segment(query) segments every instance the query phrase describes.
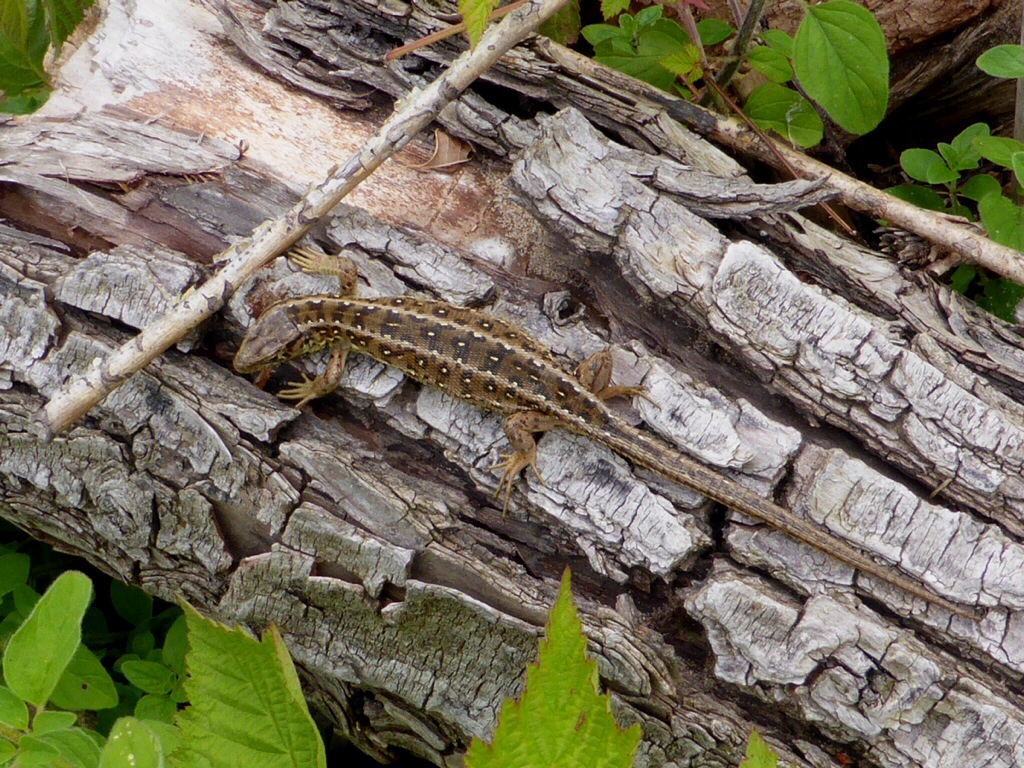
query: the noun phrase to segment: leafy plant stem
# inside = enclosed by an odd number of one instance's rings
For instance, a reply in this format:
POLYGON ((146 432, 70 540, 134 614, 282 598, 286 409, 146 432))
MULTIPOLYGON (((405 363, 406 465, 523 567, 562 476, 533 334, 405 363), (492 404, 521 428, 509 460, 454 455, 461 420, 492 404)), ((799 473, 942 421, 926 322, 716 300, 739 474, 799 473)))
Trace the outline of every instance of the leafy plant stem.
MULTIPOLYGON (((730 108, 763 143, 767 149, 789 173, 794 178, 802 178, 792 165, 778 149, 773 141, 759 128, 751 121, 736 103, 714 80, 709 78, 707 82, 729 106, 730 108)), ((827 204, 821 203, 821 207, 836 223, 840 227, 850 235, 854 234, 853 228, 848 224, 827 204)))
POLYGON ((715 78, 716 85, 723 89, 728 85, 741 63, 746 57, 752 39, 768 4, 768 0, 752 0, 742 20, 728 61, 715 78))
MULTIPOLYGON (((392 61, 418 49, 461 33, 466 29, 465 23, 460 22, 456 24, 425 36, 417 40, 389 51, 385 56, 385 61, 392 61)), ((516 0, 508 5, 497 9, 488 17, 489 22, 500 18, 518 8, 526 4, 529 0, 516 0)))

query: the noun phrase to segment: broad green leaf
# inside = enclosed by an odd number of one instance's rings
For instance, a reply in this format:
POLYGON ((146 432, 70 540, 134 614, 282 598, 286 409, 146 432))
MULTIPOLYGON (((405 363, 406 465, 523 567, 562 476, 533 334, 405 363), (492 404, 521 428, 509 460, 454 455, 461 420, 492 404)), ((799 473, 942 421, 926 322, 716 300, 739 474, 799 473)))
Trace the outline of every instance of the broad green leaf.
POLYGON ((975 297, 976 303, 984 309, 1009 323, 1016 323, 1015 310, 1024 295, 1024 287, 1005 278, 1000 277, 991 280, 986 283, 982 294, 975 297))
MULTIPOLYGON (((179 729, 175 726, 164 722, 150 719, 143 719, 142 722, 154 732, 160 740, 164 754, 170 756, 178 749, 181 743, 181 738, 179 729)), ((188 766, 188 768, 196 768, 196 766, 188 766)), ((173 764, 173 759, 168 764, 173 764)))
POLYGON ((60 756, 59 749, 42 738, 31 735, 24 735, 19 741, 17 763, 18 768, 50 768, 60 756))
POLYGON ((941 142, 937 146, 939 153, 945 161, 950 169, 957 172, 968 170, 972 170, 978 168, 981 158, 980 154, 974 148, 972 143, 966 152, 962 152, 959 146, 947 143, 941 142))
POLYGON ((0 723, 21 731, 27 730, 29 722, 28 710, 25 702, 5 686, 0 686, 0 723))
POLYGON ((668 91, 677 77, 659 63, 661 59, 684 50, 690 41, 685 32, 676 22, 664 19, 657 19, 653 24, 636 29, 636 48, 628 54, 596 55, 594 60, 668 91))
POLYGON ((168 630, 164 640, 162 651, 162 661, 179 676, 184 672, 184 660, 187 647, 187 635, 186 624, 184 616, 179 616, 168 630))
POLYGON ((49 21, 50 37, 50 43, 55 49, 59 49, 62 44, 81 21, 83 17, 84 10, 92 6, 94 0, 42 0, 49 21))
POLYGON ((13 553, 0 556, 0 596, 8 594, 18 586, 26 584, 29 573, 30 560, 28 556, 20 553, 13 553))
POLYGON ((115 580, 111 582, 110 593, 111 601, 116 612, 130 624, 134 626, 141 625, 153 617, 153 598, 143 590, 135 586, 115 580))
POLYGON ((191 705, 177 716, 183 743, 189 754, 183 764, 208 763, 215 767, 233 768, 240 765, 267 768, 326 765, 324 746, 299 688, 297 675, 277 630, 272 626, 258 642, 240 630, 232 630, 203 618, 190 607, 183 605, 188 625, 190 648, 186 658, 187 681, 186 688, 191 705))
MULTIPOLYGON (((160 740, 151 728, 134 718, 126 717, 117 721, 111 731, 108 741, 101 754, 100 768, 161 768, 165 762, 160 740)), ((237 765, 250 765, 240 761, 237 765)))
POLYGON ((919 148, 914 148, 903 151, 900 156, 900 164, 904 171, 914 180, 932 184, 944 184, 959 179, 959 174, 951 169, 937 152, 931 150, 919 148))
POLYGON ((647 7, 639 11, 634 18, 638 28, 648 27, 652 25, 662 17, 662 7, 656 4, 647 7))
POLYGON ((146 661, 137 660, 125 662, 121 667, 121 672, 128 680, 132 684, 147 693, 156 694, 165 694, 169 693, 176 679, 174 673, 167 667, 162 664, 146 661))
POLYGON ((459 0, 458 7, 464 23, 470 42, 471 48, 475 48, 485 30, 488 19, 497 6, 497 0, 459 0))
POLYGON ((908 184, 896 186, 886 189, 889 194, 924 209, 938 211, 944 210, 946 206, 945 200, 932 188, 908 184))
POLYGON ((760 34, 760 38, 771 48, 781 53, 788 58, 793 58, 793 38, 785 32, 781 30, 770 29, 764 31, 760 34))
POLYGON ((86 646, 80 646, 65 670, 51 696, 50 700, 55 705, 72 711, 101 710, 116 706, 119 699, 113 680, 98 658, 86 646))
POLYGON ((763 740, 757 731, 752 731, 749 739, 745 759, 740 763, 740 768, 776 768, 777 764, 777 756, 763 740))
POLYGON ((954 271, 950 278, 950 284, 952 289, 961 294, 966 294, 970 286, 978 274, 978 269, 975 265, 966 263, 958 266, 954 271))
POLYGON ((0 765, 6 765, 12 760, 16 753, 16 746, 6 740, 0 740, 0 765))
POLYGON ((1024 46, 1013 44, 1005 44, 996 46, 981 54, 976 61, 977 66, 985 73, 995 77, 1006 78, 1019 78, 1024 77, 1024 46))
POLYGON ((0 5, 0 88, 9 98, 18 96, 25 91, 42 87, 47 84, 47 77, 42 65, 43 58, 47 49, 48 39, 44 14, 37 0, 4 0, 0 5))
POLYGON ((97 768, 104 739, 97 733, 76 727, 64 730, 47 733, 39 739, 57 749, 63 759, 69 763, 80 768, 97 768))
POLYGON ((975 123, 962 130, 951 142, 953 149, 960 155, 970 158, 978 158, 980 161, 980 155, 974 143, 976 138, 986 137, 990 135, 990 129, 988 125, 984 123, 975 123))
POLYGON ((176 703, 166 696, 147 694, 140 699, 135 708, 134 715, 141 720, 157 720, 172 724, 178 709, 176 703))
POLYGON ((3 663, 4 679, 12 691, 26 701, 40 708, 46 703, 79 645, 81 638, 81 621, 93 592, 91 582, 83 573, 68 571, 59 576, 40 599, 22 625, 11 638, 4 654, 3 663))
POLYGON ((989 195, 977 203, 981 221, 989 237, 996 242, 1018 250, 1024 251, 1024 211, 1003 195, 989 195))
POLYGON ((607 24, 593 24, 583 28, 581 34, 596 49, 614 38, 624 42, 628 45, 631 41, 629 36, 620 27, 607 24))
POLYGON ((863 134, 875 128, 885 115, 888 98, 889 64, 884 35, 878 23, 868 10, 848 0, 831 0, 822 4, 808 7, 794 40, 794 67, 800 83, 807 95, 820 105, 837 124, 850 133, 863 134))
POLYGON ((641 736, 639 724, 620 731, 610 713, 610 698, 598 692, 598 674, 596 662, 586 657, 586 641, 578 615, 572 604, 567 569, 555 604, 549 615, 544 639, 541 643, 538 661, 527 668, 525 690, 519 702, 506 701, 499 716, 499 721, 491 745, 474 738, 465 758, 465 768, 489 768, 534 765, 550 768, 630 768, 641 736))
POLYGON ((703 74, 700 64, 700 51, 695 45, 687 44, 683 49, 659 60, 659 64, 680 77, 692 82, 700 78, 703 74))
POLYGON ((65 730, 72 727, 77 722, 77 715, 72 712, 55 711, 44 711, 40 712, 33 718, 32 727, 33 733, 39 735, 54 731, 65 730))
POLYGON ((748 57, 751 66, 771 81, 777 83, 785 83, 793 78, 793 70, 787 57, 781 53, 771 48, 763 46, 758 46, 750 50, 748 57))
POLYGON ((540 26, 539 33, 562 45, 567 46, 575 44, 580 34, 581 22, 579 0, 569 0, 559 11, 540 26))
POLYGON ((630 4, 630 0, 601 0, 601 7, 602 17, 607 20, 613 18, 629 8, 630 4))
POLYGON ((760 128, 772 130, 801 147, 808 147, 818 143, 822 138, 824 129, 820 118, 812 105, 797 92, 774 83, 763 83, 753 90, 744 105, 744 111, 760 128))
POLYGON ((11 592, 17 612, 26 617, 31 613, 41 596, 38 592, 26 584, 18 586, 11 592))
POLYGON ((1011 157, 1011 165, 1018 184, 1024 184, 1024 163, 1024 151, 1014 153, 1011 157))
POLYGON ((986 174, 978 174, 966 181, 959 190, 959 195, 975 201, 979 201, 990 194, 1001 194, 1002 190, 1001 186, 995 178, 986 174))
POLYGON ((981 136, 973 140, 973 145, 983 157, 998 165, 1008 168, 1012 168, 1012 158, 1015 153, 1024 151, 1024 143, 1007 137, 981 136))
POLYGON ((134 633, 130 640, 129 647, 132 652, 142 657, 146 657, 156 646, 156 639, 152 632, 148 631, 134 633))
POLYGON ((715 18, 709 18, 699 21, 696 26, 701 43, 708 48, 724 41, 734 34, 735 30, 726 22, 715 18))

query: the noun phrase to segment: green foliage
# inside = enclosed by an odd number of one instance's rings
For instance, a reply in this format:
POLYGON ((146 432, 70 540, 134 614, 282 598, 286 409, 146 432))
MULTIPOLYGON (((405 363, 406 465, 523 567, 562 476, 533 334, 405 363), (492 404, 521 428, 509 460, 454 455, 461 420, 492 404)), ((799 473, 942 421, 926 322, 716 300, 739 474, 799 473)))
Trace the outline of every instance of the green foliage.
POLYGON ((776 768, 777 764, 777 756, 764 741, 757 731, 752 731, 751 735, 749 739, 745 758, 740 764, 739 768, 776 768))
POLYGON ((876 127, 885 114, 888 100, 889 65, 884 36, 878 23, 868 10, 848 0, 830 0, 822 4, 808 7, 794 40, 793 60, 796 73, 802 87, 843 129, 856 134, 866 133, 876 127))
POLYGON ((471 47, 475 47, 482 36, 488 19, 497 6, 498 0, 459 0, 458 8, 466 28, 471 47))
POLYGON ((1014 44, 998 45, 984 53, 976 61, 978 67, 983 71, 991 76, 1003 78, 1017 78, 1024 77, 1024 47, 1014 44))
POLYGON ((43 67, 43 60, 50 46, 57 51, 83 17, 84 10, 91 6, 94 0, 0 0, 0 89, 5 97, 0 103, 0 112, 23 114, 35 111, 47 100, 50 92, 50 80, 43 67))
POLYGON ((598 692, 597 664, 585 656, 586 641, 579 618, 571 600, 569 570, 562 579, 559 595, 549 615, 545 638, 541 643, 538 661, 527 669, 526 688, 519 702, 507 701, 502 709, 492 743, 488 745, 475 738, 466 755, 466 768, 488 768, 502 766, 549 768, 608 768, 632 766, 640 735, 639 724, 620 731, 610 713, 610 698, 598 692))
POLYGON ((771 82, 761 84, 751 92, 745 105, 746 114, 759 128, 772 130, 798 146, 808 147, 817 144, 823 136, 824 127, 820 117, 809 102, 793 90, 771 82))
POLYGON ((190 650, 185 659, 189 676, 184 688, 192 704, 177 719, 183 738, 182 748, 172 755, 171 764, 177 766, 260 766, 264 768, 326 765, 325 748, 303 698, 297 675, 277 630, 272 626, 260 643, 241 630, 232 630, 204 619, 187 605, 185 610, 190 650))
POLYGON ((538 32, 560 44, 568 46, 573 44, 578 40, 581 24, 579 0, 570 0, 553 16, 540 26, 538 32))

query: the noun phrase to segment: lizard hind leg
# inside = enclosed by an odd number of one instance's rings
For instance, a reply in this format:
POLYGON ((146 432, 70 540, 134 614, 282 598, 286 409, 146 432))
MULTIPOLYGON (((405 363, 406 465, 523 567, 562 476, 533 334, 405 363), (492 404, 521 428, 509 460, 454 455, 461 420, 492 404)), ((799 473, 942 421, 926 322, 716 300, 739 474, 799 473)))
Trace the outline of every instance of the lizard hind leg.
POLYGON ((307 273, 312 274, 319 274, 338 277, 339 283, 339 296, 355 296, 358 277, 358 268, 355 262, 349 258, 338 255, 330 255, 302 247, 297 247, 288 252, 289 259, 307 273))
POLYGON ((521 411, 507 416, 504 421, 504 429, 513 451, 500 456, 501 461, 489 468, 492 471, 498 469, 504 470, 500 481, 495 491, 495 497, 499 496, 504 489, 503 516, 506 512, 513 484, 522 471, 529 467, 542 485, 546 484, 536 465, 537 457, 537 446, 534 434, 541 432, 545 432, 559 425, 559 421, 551 415, 533 411, 521 411))
POLYGON ((613 362, 609 349, 604 349, 590 356, 580 363, 575 372, 575 376, 584 387, 600 400, 604 401, 618 397, 641 397, 653 403, 641 387, 610 385, 613 366, 613 362))

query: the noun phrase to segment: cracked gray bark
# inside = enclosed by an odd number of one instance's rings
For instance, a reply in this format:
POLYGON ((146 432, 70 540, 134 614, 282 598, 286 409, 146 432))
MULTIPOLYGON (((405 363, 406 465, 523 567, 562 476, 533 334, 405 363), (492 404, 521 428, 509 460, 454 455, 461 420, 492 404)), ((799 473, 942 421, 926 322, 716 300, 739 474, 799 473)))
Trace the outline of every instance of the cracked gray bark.
MULTIPOLYGON (((618 718, 645 728, 638 765, 735 765, 754 726, 795 766, 832 766, 839 750, 870 766, 1014 765, 1022 761, 1024 638, 1021 342, 1015 330, 881 255, 825 232, 792 210, 818 199, 814 184, 753 185, 734 161, 662 114, 628 107, 606 82, 568 78, 540 40, 509 56, 496 81, 565 110, 537 118, 516 117, 474 92, 447 111, 447 125, 509 161, 501 170, 534 229, 548 231, 555 246, 533 252, 528 269, 512 250, 469 240, 458 246, 354 207, 342 208, 316 232, 315 241, 360 261, 364 296, 412 292, 480 306, 522 325, 570 364, 612 343, 619 383, 643 385, 652 399, 627 412, 664 438, 957 601, 985 609, 978 624, 921 604, 771 530, 710 511, 699 496, 633 468, 601 447, 557 430, 541 439, 539 464, 548 485, 521 480, 506 518, 490 496, 498 478, 487 469, 506 446, 498 418, 404 381, 396 372, 363 357, 352 360, 339 393, 302 415, 230 371, 230 354, 253 313, 285 295, 330 291, 330 280, 297 273, 281 260, 234 296, 221 316, 117 391, 71 432, 47 444, 34 419, 48 396, 214 269, 206 257, 293 201, 297 182, 239 156, 232 144, 123 111, 21 119, 1 125, 6 214, 43 211, 32 223, 51 238, 5 225, 0 242, 0 513, 32 533, 160 596, 183 594, 207 614, 259 628, 272 620, 281 627, 312 698, 366 751, 388 760, 398 747, 451 766, 471 736, 488 734, 503 696, 518 692, 563 566, 572 564, 581 613, 618 718), (95 146, 118 152, 97 164, 95 146)), ((231 35, 265 68, 301 44, 315 52, 278 75, 352 109, 370 103, 361 81, 396 96, 417 83, 417 66, 380 67, 367 63, 389 34, 411 38, 428 20, 351 4, 274 6, 265 31, 257 7, 232 4, 231 35), (352 74, 347 84, 319 72, 317 64, 352 74)), ((290 368, 271 381, 270 393, 297 373, 290 368)), ((310 374, 324 361, 313 357, 295 367, 310 374)), ((424 54, 444 60, 455 42, 424 54)))

